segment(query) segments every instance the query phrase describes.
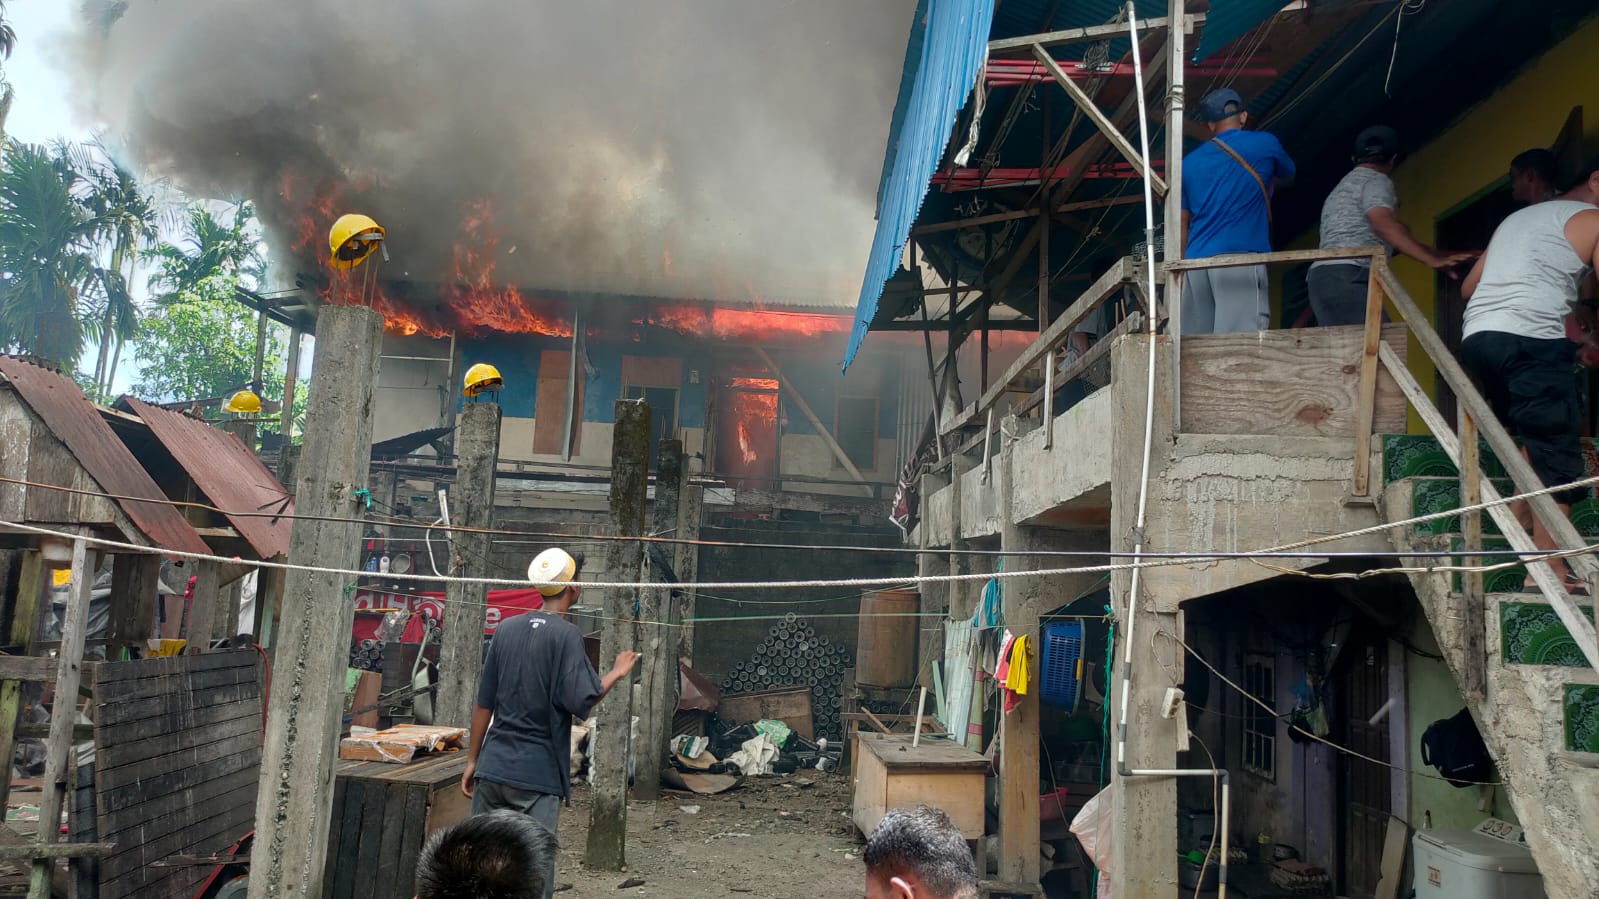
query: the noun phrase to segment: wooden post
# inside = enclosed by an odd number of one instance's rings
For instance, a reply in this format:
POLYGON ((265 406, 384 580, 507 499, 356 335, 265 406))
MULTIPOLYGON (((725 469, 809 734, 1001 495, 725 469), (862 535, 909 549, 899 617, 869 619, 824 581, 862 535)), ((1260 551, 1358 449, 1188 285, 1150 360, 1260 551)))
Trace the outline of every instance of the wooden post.
MULTIPOLYGON (((4 622, 6 645, 19 645, 23 655, 31 655, 37 631, 37 619, 44 587, 42 558, 38 550, 25 550, 20 554, 18 587, 10 618, 4 622)), ((22 680, 6 680, 0 683, 0 761, 9 766, 14 756, 16 731, 21 705, 22 680)), ((0 779, 0 809, 4 808, 8 796, 11 778, 8 773, 0 779)))
POLYGON ((117 650, 137 647, 143 651, 153 633, 159 589, 160 556, 151 554, 119 553, 112 558, 111 606, 108 639, 108 658, 113 661, 117 660, 117 650))
MULTIPOLYGON (((593 786, 590 821, 584 863, 591 868, 618 871, 625 866, 625 852, 629 742, 633 705, 631 687, 625 682, 618 684, 597 708, 597 731, 591 764, 593 786)), ((610 501, 611 525, 616 536, 635 537, 643 534, 647 482, 650 409, 643 400, 618 400, 615 405, 610 501)), ((622 651, 634 650, 637 644, 634 590, 618 589, 604 591, 601 660, 602 666, 622 651)), ((624 582, 636 580, 641 572, 643 549, 638 541, 622 540, 611 542, 607 570, 613 580, 624 582)))
POLYGON ((679 517, 677 533, 684 542, 677 544, 674 567, 680 583, 680 598, 679 657, 692 665, 693 658, 697 593, 694 583, 697 578, 699 547, 691 541, 699 541, 703 517, 703 486, 689 483, 687 465, 683 466, 679 505, 679 517))
MULTIPOLYGON (((294 569, 286 575, 281 623, 259 780, 249 893, 250 899, 321 898, 333 794, 334 767, 341 730, 346 669, 353 618, 354 576, 294 569)), ((288 558, 297 565, 349 570, 358 568, 363 506, 355 491, 366 489, 370 460, 374 386, 383 329, 383 316, 366 307, 326 306, 319 311, 307 425, 298 465, 297 499, 288 558)))
POLYGON ((185 653, 205 652, 219 633, 226 635, 225 592, 220 586, 221 564, 213 561, 198 560, 189 563, 195 566, 194 575, 196 579, 188 619, 185 653))
MULTIPOLYGON (((46 766, 40 801, 38 842, 59 843, 59 824, 67 789, 69 766, 76 766, 76 756, 72 749, 73 726, 77 719, 79 689, 94 573, 86 540, 76 539, 73 546, 71 568, 71 586, 63 624, 53 705, 46 747, 46 766)), ((33 862, 29 893, 30 899, 49 899, 55 860, 51 858, 37 858, 33 862)))
MULTIPOLYGON (((285 449, 291 440, 293 432, 293 412, 297 388, 297 382, 302 340, 300 328, 291 328, 288 344, 283 389, 282 409, 280 415, 280 431, 285 449)), ((279 480, 288 485, 289 480, 285 477, 279 480)), ((286 450, 280 448, 280 453, 286 450)))
MULTIPOLYGON (((1182 159, 1184 150, 1185 66, 1185 0, 1169 0, 1166 54, 1166 66, 1168 78, 1166 125, 1165 179, 1168 187, 1164 212, 1164 258, 1168 263, 1182 259, 1185 253, 1182 220, 1182 159)), ((1167 332, 1170 336, 1172 380, 1171 426, 1174 433, 1179 430, 1181 397, 1180 385, 1182 272, 1169 272, 1165 280, 1165 301, 1169 318, 1167 332)), ((1159 325, 1153 282, 1149 299, 1153 325, 1159 325)), ((1153 255, 1158 251, 1152 244, 1148 251, 1153 255)))
MULTIPOLYGON (((672 544, 653 544, 651 548, 650 580, 664 585, 642 593, 638 628, 642 693, 638 744, 635 749, 636 769, 633 794, 638 799, 653 800, 659 797, 661 770, 676 708, 679 682, 676 626, 680 618, 673 596, 674 588, 665 582, 665 573, 652 559, 657 556, 672 561, 672 544)), ((649 534, 653 536, 677 537, 683 463, 683 442, 671 438, 660 440, 657 456, 658 462, 649 534)))
MULTIPOLYGON (((1463 599, 1460 610, 1461 645, 1465 663, 1462 680, 1463 692, 1466 699, 1476 701, 1486 696, 1486 602, 1483 573, 1469 570, 1462 575, 1463 599)), ((1479 438, 1476 423, 1463 408, 1459 413, 1460 455, 1460 502, 1462 507, 1479 504, 1482 500, 1479 438)), ((1461 526, 1465 550, 1475 553, 1482 549, 1482 514, 1479 510, 1461 513, 1461 526)), ((1481 556, 1471 554, 1463 562, 1464 566, 1473 567, 1481 565, 1481 556)))
MULTIPOLYGON (((488 557, 492 550, 493 507, 501 422, 501 407, 492 403, 467 404, 459 419, 456 433, 457 477, 449 497, 451 524, 480 531, 452 531, 450 537, 452 574, 469 577, 489 577, 488 557)), ((488 585, 448 582, 446 588, 435 724, 470 728, 483 660, 483 640, 487 608, 488 585)))
POLYGON ((1378 268, 1387 264, 1381 257, 1374 257, 1371 264, 1364 324, 1364 337, 1361 363, 1355 441, 1355 451, 1352 496, 1365 497, 1370 495, 1370 475, 1375 397, 1378 371, 1378 350, 1381 339, 1383 292, 1378 268))

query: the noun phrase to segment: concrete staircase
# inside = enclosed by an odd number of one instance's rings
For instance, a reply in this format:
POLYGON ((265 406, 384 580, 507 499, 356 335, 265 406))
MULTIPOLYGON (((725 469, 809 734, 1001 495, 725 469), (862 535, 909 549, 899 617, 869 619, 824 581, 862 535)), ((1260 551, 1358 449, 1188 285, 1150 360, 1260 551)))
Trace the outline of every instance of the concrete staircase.
MULTIPOLYGON (((1466 702, 1486 740, 1541 871, 1549 899, 1591 899, 1599 896, 1599 672, 1592 668, 1544 596, 1520 592, 1526 569, 1518 565, 1485 575, 1485 696, 1466 702)), ((1430 437, 1403 435, 1383 439, 1381 512, 1388 522, 1459 508, 1459 481, 1453 464, 1430 437)), ((1409 576, 1449 666, 1464 694, 1469 658, 1461 574, 1419 573, 1409 576)), ((1392 544, 1401 552, 1462 548, 1459 519, 1452 517, 1392 530, 1392 544)), ((1599 504, 1591 499, 1573 509, 1573 521, 1585 536, 1599 540, 1599 504)), ((1484 563, 1510 561, 1514 557, 1492 553, 1509 547, 1484 514, 1484 563)), ((1482 457, 1485 477, 1503 476, 1503 471, 1485 450, 1482 457)), ((1514 493, 1507 483, 1501 484, 1501 494, 1514 493)))

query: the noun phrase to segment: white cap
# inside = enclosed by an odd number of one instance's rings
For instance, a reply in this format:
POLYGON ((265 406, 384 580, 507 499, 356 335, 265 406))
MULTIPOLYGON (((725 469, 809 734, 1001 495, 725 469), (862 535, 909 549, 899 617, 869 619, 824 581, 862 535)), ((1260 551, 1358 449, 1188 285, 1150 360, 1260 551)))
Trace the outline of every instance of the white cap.
POLYGON ((544 597, 557 597, 575 577, 577 569, 576 561, 568 552, 559 548, 549 548, 538 554, 533 560, 528 569, 528 580, 542 585, 537 588, 544 597))

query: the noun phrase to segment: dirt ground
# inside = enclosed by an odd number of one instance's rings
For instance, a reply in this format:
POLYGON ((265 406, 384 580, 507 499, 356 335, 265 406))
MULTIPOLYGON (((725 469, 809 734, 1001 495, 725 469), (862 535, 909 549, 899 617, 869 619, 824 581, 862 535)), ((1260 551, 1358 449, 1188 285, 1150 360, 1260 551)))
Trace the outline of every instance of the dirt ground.
POLYGON ((562 811, 559 834, 561 850, 557 876, 558 898, 636 895, 678 899, 717 899, 721 897, 769 897, 773 899, 862 896, 864 889, 863 843, 848 815, 850 797, 847 779, 842 775, 809 771, 798 775, 751 779, 730 792, 708 797, 666 791, 657 802, 629 801, 626 872, 593 871, 582 866, 590 808, 588 787, 575 784, 571 807, 562 811), (629 880, 643 883, 620 889, 629 880))

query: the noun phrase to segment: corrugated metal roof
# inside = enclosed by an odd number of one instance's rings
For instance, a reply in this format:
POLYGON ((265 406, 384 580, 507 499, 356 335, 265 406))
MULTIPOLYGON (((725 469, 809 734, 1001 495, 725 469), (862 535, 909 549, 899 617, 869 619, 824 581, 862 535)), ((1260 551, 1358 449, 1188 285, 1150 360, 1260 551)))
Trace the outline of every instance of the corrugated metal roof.
POLYGON ((233 514, 267 512, 293 514, 291 495, 253 452, 235 435, 175 411, 163 409, 128 396, 124 401, 179 463, 214 506, 223 509, 229 521, 263 559, 288 553, 292 519, 233 514))
POLYGON ((13 357, 0 356, 0 372, 92 477, 108 493, 130 498, 116 500, 127 516, 153 544, 163 548, 196 553, 210 553, 210 549, 183 516, 168 503, 168 499, 73 381, 63 375, 13 357))
POLYGON ((1192 57, 1192 62, 1200 62, 1250 31, 1275 14, 1286 5, 1284 0, 1214 0, 1209 5, 1200 39, 1192 57))
POLYGON ((920 0, 912 27, 900 92, 890 130, 885 171, 879 190, 878 221, 857 304, 854 325, 843 363, 846 368, 854 358, 871 322, 884 285, 898 266, 907 239, 956 118, 976 82, 979 68, 987 54, 987 42, 996 0, 920 0))

